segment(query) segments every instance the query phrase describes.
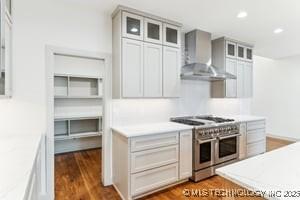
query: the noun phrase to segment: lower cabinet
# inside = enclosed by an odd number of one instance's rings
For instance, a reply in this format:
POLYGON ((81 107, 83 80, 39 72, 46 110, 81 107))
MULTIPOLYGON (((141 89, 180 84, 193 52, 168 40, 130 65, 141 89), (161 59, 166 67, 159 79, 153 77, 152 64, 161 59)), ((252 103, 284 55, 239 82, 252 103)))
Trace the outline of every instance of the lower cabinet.
POLYGON ((121 195, 123 199, 134 199, 177 183, 187 179, 192 176, 192 130, 187 131, 183 131, 155 134, 152 135, 127 138, 117 132, 113 132, 113 182, 114 186, 121 195))
POLYGON ((158 189, 167 185, 175 182, 178 181, 178 163, 173 163, 175 164, 172 164, 156 168, 132 175, 131 178, 131 195, 134 196, 142 194, 148 192, 152 190, 158 189))
POLYGON ((240 128, 241 137, 240 142, 240 159, 244 159, 243 158, 255 156, 266 152, 266 137, 265 120, 261 120, 257 121, 253 121, 249 122, 241 123, 240 128))

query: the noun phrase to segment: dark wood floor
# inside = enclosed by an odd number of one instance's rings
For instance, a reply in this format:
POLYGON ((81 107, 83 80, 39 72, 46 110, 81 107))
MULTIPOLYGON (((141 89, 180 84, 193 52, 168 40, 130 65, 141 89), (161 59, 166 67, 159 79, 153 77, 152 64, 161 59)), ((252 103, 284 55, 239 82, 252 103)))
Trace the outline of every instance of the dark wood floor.
MULTIPOLYGON (((101 149, 96 149, 94 150, 84 151, 65 154, 55 156, 55 200, 117 200, 121 199, 115 190, 112 186, 104 187, 101 182, 101 149)), ((164 200, 187 199, 181 192, 185 189, 241 189, 241 187, 219 176, 215 176, 213 177, 197 183, 189 182, 178 185, 148 196, 141 199, 144 200, 164 200)), ((270 151, 283 146, 290 144, 291 142, 271 138, 267 138, 267 150, 270 151)), ((210 197, 198 198, 197 199, 217 200, 221 199, 240 200, 249 200, 255 198, 241 198, 243 197, 236 198, 209 196, 210 197)), ((190 199, 194 198, 187 198, 190 199)))

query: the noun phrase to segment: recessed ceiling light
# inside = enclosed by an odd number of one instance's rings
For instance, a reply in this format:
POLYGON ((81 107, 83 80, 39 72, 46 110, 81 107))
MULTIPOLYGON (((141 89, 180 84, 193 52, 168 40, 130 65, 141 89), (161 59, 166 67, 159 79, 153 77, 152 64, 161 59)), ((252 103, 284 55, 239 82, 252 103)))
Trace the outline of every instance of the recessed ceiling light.
POLYGON ((278 28, 273 31, 276 35, 277 34, 284 32, 283 31, 283 29, 282 28, 278 28))
POLYGON ((238 13, 237 18, 243 18, 247 17, 248 14, 246 13, 248 12, 242 11, 238 13))
POLYGON ((132 27, 130 31, 134 33, 138 32, 138 29, 134 27, 133 28, 132 27))

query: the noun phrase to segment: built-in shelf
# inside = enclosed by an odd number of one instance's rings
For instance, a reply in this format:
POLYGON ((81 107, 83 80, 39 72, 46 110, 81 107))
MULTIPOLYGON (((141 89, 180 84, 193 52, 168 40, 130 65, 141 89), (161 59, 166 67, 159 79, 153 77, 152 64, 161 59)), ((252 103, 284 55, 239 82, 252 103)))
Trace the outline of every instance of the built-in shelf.
POLYGON ((53 75, 54 87, 54 136, 56 148, 61 149, 57 152, 66 152, 98 147, 101 142, 103 116, 103 109, 104 99, 103 95, 104 77, 104 60, 77 55, 70 54, 54 54, 54 71, 53 75))
POLYGON ((54 131, 55 139, 58 139, 57 138, 61 140, 65 138, 72 138, 89 137, 92 135, 97 136, 95 135, 100 135, 102 124, 102 118, 98 116, 93 116, 95 117, 88 117, 72 118, 68 118, 62 119, 64 118, 55 119, 54 126, 54 131))
POLYGON ((57 114, 53 117, 55 117, 55 121, 67 120, 74 119, 97 119, 102 118, 102 113, 100 116, 99 113, 92 114, 88 113, 72 114, 72 113, 70 114, 57 114))
POLYGON ((96 96, 56 96, 53 98, 58 99, 101 99, 104 97, 102 96, 98 96, 94 95, 96 96))
POLYGON ((67 77, 76 78, 82 78, 97 79, 103 79, 103 77, 97 76, 80 75, 72 74, 54 74, 55 77, 64 77, 69 78, 67 77))
POLYGON ((92 137, 101 136, 102 134, 101 130, 100 132, 95 132, 79 133, 67 136, 55 136, 55 140, 62 140, 75 139, 88 137, 92 137))

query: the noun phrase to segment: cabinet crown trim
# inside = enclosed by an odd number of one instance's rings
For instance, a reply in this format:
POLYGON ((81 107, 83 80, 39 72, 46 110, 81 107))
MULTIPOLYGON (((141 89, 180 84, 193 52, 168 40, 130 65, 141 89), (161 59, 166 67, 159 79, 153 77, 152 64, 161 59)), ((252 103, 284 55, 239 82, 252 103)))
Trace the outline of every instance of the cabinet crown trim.
POLYGON ((134 14, 149 18, 160 21, 162 22, 171 24, 176 26, 180 27, 184 26, 181 23, 171 20, 154 15, 149 13, 143 12, 133 8, 127 7, 122 5, 118 5, 116 9, 113 12, 111 16, 113 18, 119 13, 117 12, 124 11, 134 14))

